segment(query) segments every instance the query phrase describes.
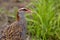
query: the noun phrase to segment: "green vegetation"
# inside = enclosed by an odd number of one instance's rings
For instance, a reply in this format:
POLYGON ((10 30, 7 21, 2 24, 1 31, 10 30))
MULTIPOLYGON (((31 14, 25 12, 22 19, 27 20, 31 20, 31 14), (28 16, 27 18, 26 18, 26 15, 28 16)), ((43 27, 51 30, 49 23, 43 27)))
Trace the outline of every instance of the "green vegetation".
MULTIPOLYGON (((31 40, 60 40, 60 0, 32 0, 29 5, 31 4, 31 6, 26 5, 29 7, 27 8, 30 8, 33 12, 31 16, 27 15, 26 14, 27 26, 28 33, 27 33, 30 37, 31 35, 31 40)), ((5 11, 5 13, 6 13, 13 18, 16 19, 16 16, 15 16, 17 12, 17 8, 14 8, 13 14, 12 12, 11 15, 9 11, 5 11)), ((1 8, 0 13, 2 10, 1 8)))
POLYGON ((32 17, 28 18, 27 17, 28 25, 28 32, 30 36, 31 34, 32 40, 60 40, 60 11, 59 10, 60 10, 58 7, 60 7, 60 3, 57 2, 60 0, 55 1, 57 0, 35 0, 31 1, 31 2, 33 6, 30 8, 33 12, 33 13, 32 17), (59 13, 57 12, 59 11, 59 13), (31 20, 31 18, 32 18, 32 19, 31 20))

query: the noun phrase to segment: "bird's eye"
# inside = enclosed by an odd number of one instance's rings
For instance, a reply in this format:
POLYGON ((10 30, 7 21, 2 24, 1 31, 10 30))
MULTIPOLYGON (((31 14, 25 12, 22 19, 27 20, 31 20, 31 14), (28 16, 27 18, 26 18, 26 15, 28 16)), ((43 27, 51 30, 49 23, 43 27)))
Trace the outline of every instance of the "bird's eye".
POLYGON ((22 9, 23 11, 27 11, 27 9, 22 9))
POLYGON ((28 11, 28 9, 22 8, 17 11, 28 11))

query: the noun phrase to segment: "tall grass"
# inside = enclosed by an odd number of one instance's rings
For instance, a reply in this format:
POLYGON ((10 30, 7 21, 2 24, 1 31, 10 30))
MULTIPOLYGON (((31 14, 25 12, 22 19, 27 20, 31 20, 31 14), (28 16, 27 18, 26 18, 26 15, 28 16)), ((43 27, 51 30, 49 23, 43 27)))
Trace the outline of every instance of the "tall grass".
POLYGON ((56 9, 55 2, 54 0, 32 0, 31 3, 32 3, 32 7, 30 9, 33 11, 32 16, 33 17, 28 18, 30 17, 27 17, 28 25, 28 34, 32 36, 31 37, 32 39, 30 40, 60 40, 60 33, 59 35, 60 31, 60 14, 57 13, 55 9, 56 9))
MULTIPOLYGON (((31 40, 60 40, 60 10, 59 12, 60 8, 60 0, 31 0, 31 3, 28 5, 32 4, 32 5, 28 7, 33 11, 32 16, 27 16, 26 21, 27 19, 28 28, 27 26, 28 34, 29 35, 31 36, 31 40), (32 6, 32 7, 31 8, 31 6, 32 6)), ((12 13, 11 14, 8 10, 7 12, 5 11, 7 14, 15 19, 16 19, 16 16, 15 16, 17 12, 17 8, 14 8, 14 12, 12 13)), ((2 9, 0 7, 0 12, 2 12, 2 9)))

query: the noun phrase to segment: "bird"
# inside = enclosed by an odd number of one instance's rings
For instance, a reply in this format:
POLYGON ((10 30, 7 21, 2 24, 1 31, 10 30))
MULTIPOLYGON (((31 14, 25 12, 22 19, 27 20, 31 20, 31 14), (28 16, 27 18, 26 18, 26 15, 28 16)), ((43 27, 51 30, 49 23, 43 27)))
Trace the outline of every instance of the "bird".
POLYGON ((0 39, 1 40, 26 40, 26 30, 27 22, 26 24, 25 14, 27 13, 31 13, 32 11, 26 8, 22 8, 18 9, 18 11, 16 15, 16 19, 17 17, 16 21, 9 25, 2 31, 2 35, 3 35, 0 39))

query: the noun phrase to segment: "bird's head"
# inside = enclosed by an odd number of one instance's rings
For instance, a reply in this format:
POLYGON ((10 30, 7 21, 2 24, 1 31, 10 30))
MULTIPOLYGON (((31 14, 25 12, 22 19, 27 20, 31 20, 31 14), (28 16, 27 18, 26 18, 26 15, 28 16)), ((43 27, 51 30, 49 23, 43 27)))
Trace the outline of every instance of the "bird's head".
POLYGON ((20 8, 18 11, 19 14, 24 13, 24 14, 27 13, 31 13, 32 11, 26 8, 20 8))
POLYGON ((22 17, 27 13, 31 14, 32 11, 26 8, 22 8, 18 9, 17 17, 19 20, 19 17, 22 17))

